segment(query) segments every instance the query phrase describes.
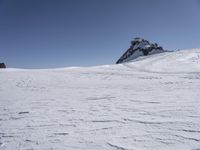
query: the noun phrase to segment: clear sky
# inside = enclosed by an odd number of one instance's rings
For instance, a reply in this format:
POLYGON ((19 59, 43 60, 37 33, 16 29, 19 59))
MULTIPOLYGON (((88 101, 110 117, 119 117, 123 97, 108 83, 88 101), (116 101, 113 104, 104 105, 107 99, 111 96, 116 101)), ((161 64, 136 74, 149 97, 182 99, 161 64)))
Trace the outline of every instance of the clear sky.
POLYGON ((200 48, 200 0, 0 0, 0 62, 5 62, 7 66, 13 68, 49 68, 73 66, 89 66, 107 64, 113 64, 130 45, 130 41, 135 37, 141 37, 153 42, 155 42, 167 49, 172 50, 194 48, 200 48))

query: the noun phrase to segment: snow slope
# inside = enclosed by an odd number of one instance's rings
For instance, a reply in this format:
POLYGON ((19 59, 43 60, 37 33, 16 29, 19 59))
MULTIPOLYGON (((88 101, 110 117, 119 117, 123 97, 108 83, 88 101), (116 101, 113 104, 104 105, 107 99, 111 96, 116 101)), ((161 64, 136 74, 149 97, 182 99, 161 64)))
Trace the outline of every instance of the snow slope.
POLYGON ((169 52, 138 58, 133 62, 116 65, 99 66, 95 67, 36 70, 10 69, 6 69, 0 70, 0 150, 88 150, 156 150, 165 149, 175 150, 179 149, 184 150, 200 150, 200 49, 189 50, 173 52, 169 52))

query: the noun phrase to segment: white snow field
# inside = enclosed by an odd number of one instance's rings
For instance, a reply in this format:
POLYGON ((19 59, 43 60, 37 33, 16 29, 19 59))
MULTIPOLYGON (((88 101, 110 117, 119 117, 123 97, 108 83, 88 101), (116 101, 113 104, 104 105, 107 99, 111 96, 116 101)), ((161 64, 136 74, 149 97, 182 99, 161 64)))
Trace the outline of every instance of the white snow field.
POLYGON ((0 69, 0 150, 162 150, 200 150, 200 49, 193 49, 184 51, 168 52, 139 58, 133 62, 116 65, 112 65, 92 67, 87 67, 55 69, 32 70, 20 69, 0 69))

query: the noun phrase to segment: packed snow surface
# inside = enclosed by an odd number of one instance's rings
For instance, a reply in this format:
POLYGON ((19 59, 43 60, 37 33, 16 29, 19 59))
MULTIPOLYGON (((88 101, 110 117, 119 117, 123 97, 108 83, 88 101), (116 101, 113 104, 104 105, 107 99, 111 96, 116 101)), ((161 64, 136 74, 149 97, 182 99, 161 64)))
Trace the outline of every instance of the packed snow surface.
POLYGON ((132 62, 115 65, 79 68, 69 68, 37 70, 13 69, 0 69, 0 150, 161 150, 179 150, 200 150, 200 49, 189 50, 173 52, 168 52, 139 58, 132 62))

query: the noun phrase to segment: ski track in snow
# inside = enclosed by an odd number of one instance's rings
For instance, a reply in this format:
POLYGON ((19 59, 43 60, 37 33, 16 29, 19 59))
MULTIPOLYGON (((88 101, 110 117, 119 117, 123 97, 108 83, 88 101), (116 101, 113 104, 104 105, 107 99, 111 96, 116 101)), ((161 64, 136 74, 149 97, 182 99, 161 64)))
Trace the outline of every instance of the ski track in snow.
POLYGON ((194 48, 194 50, 160 54, 136 61, 132 63, 94 67, 57 69, 37 70, 30 70, 10 69, 0 70, 0 150, 105 150, 153 150, 168 149, 173 150, 182 149, 200 150, 200 61, 199 56, 200 50, 194 48))

